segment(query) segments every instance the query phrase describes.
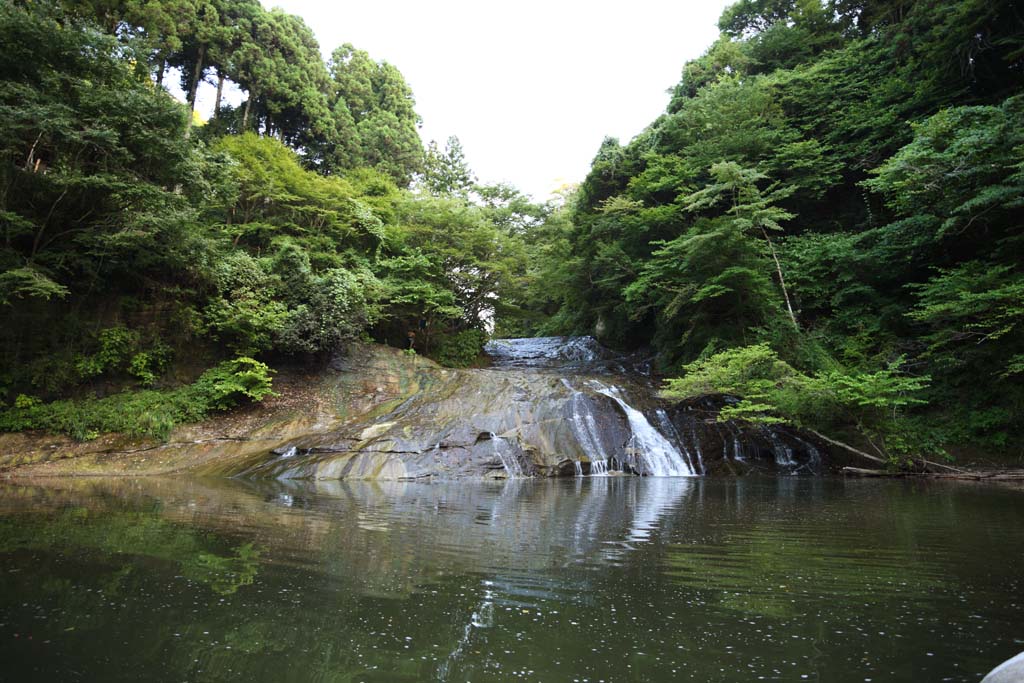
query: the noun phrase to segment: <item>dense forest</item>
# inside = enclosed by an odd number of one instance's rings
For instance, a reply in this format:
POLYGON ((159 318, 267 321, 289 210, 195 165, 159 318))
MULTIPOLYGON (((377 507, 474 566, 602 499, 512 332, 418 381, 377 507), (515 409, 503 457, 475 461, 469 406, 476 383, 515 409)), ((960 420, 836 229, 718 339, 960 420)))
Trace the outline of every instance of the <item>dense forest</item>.
POLYGON ((0 6, 0 379, 0 430, 42 428, 88 439, 105 430, 162 437, 176 424, 271 393, 273 367, 320 363, 355 339, 377 339, 453 366, 472 365, 488 335, 593 334, 609 347, 650 353, 672 401, 717 396, 723 419, 792 423, 854 442, 898 463, 906 456, 947 452, 1020 454, 1024 408, 1024 276, 1022 272, 1024 177, 1024 14, 1013 0, 741 0, 723 12, 719 40, 683 69, 663 114, 626 145, 606 138, 581 186, 558 201, 538 203, 509 186, 477 184, 457 138, 423 147, 412 93, 398 69, 346 43, 325 62, 312 32, 301 19, 251 0, 20 1, 0 6), (216 85, 216 110, 208 122, 194 113, 200 83, 216 85), (244 93, 239 107, 222 104, 226 83, 244 93), (180 79, 184 105, 164 89, 168 78, 180 79))
POLYGON ((666 394, 677 399, 716 393, 742 399, 729 401, 722 414, 742 419, 789 421, 835 433, 854 430, 871 447, 897 460, 905 453, 937 452, 952 446, 1020 453, 1024 363, 1024 231, 1024 14, 1017 3, 1007 0, 740 0, 720 18, 721 37, 701 57, 686 65, 664 114, 625 146, 606 139, 576 197, 562 253, 547 265, 546 278, 559 285, 540 309, 553 314, 548 329, 597 330, 612 345, 653 345, 670 380, 666 394))

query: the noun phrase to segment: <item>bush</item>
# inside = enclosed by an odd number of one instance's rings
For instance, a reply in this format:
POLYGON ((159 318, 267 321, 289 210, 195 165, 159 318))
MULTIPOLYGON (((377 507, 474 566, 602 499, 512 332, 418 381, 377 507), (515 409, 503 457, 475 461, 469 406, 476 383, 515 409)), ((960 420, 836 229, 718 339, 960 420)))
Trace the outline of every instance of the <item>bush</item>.
POLYGON ((134 377, 144 386, 153 386, 159 374, 164 371, 172 356, 172 349, 158 339, 148 348, 143 347, 140 332, 121 326, 114 326, 100 331, 96 337, 96 350, 93 354, 75 356, 74 367, 77 381, 81 382, 104 375, 114 375, 126 373, 134 377))
POLYGON ((754 423, 786 423, 818 429, 849 425, 876 441, 885 450, 893 465, 903 465, 907 452, 934 453, 934 440, 914 422, 903 415, 905 409, 926 403, 917 397, 928 385, 930 378, 909 376, 899 371, 904 359, 899 358, 876 372, 841 372, 836 370, 808 375, 792 367, 767 345, 760 344, 727 350, 684 366, 684 376, 666 381, 662 395, 668 399, 682 400, 707 395, 721 395, 740 399, 724 406, 719 413, 718 420, 736 420, 754 423))
POLYGON ((449 367, 461 368, 473 366, 487 340, 487 334, 479 330, 469 329, 442 338, 437 347, 435 358, 440 364, 449 367))
POLYGON ((220 364, 204 373, 194 384, 171 390, 148 390, 120 393, 99 399, 63 400, 46 403, 24 396, 17 397, 14 407, 0 412, 0 431, 10 432, 36 429, 65 434, 79 440, 95 439, 100 433, 114 432, 165 439, 176 425, 200 421, 211 412, 227 409, 248 401, 257 402, 272 394, 271 375, 273 371, 263 363, 250 358, 240 357, 220 364))
MULTIPOLYGON (((302 283, 297 284, 298 291, 309 291, 301 303, 296 300, 276 338, 277 346, 288 353, 314 353, 332 350, 342 344, 358 339, 364 330, 379 318, 378 296, 381 284, 369 270, 363 269, 352 271, 342 268, 332 268, 316 276, 311 275, 302 283)), ((293 292, 285 292, 286 296, 293 297, 293 292)))
POLYGON ((222 363, 204 373, 191 387, 192 394, 208 409, 225 410, 247 401, 259 402, 268 395, 273 395, 271 374, 274 372, 265 364, 248 357, 240 357, 222 363))

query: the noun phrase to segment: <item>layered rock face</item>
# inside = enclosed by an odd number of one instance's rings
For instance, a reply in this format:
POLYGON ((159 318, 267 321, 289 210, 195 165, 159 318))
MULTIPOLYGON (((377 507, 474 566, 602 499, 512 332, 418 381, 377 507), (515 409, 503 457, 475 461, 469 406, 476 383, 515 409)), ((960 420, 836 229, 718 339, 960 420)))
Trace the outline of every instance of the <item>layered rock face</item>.
POLYGON ((643 364, 612 354, 589 337, 495 340, 486 347, 494 365, 487 369, 445 370, 411 357, 409 363, 420 363, 415 391, 328 430, 289 441, 263 457, 250 458, 232 474, 283 479, 356 479, 497 478, 539 476, 579 476, 618 473, 648 476, 694 476, 712 473, 746 473, 753 469, 782 473, 819 473, 824 467, 818 447, 789 431, 748 430, 715 422, 713 406, 669 406, 656 399, 654 385, 643 373, 643 364))

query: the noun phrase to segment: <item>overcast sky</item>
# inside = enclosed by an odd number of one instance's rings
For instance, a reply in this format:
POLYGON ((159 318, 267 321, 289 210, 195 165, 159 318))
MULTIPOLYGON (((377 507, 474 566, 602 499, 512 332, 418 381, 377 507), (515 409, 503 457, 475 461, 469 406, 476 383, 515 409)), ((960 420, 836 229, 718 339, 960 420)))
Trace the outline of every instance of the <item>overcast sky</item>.
POLYGON ((449 135, 458 135, 471 166, 482 182, 506 181, 541 200, 563 183, 582 181, 605 134, 628 141, 665 109, 668 90, 678 81, 683 63, 701 54, 717 38, 716 20, 729 0, 662 0, 602 1, 522 0, 497 3, 484 0, 402 0, 347 2, 324 0, 276 0, 263 3, 302 17, 315 33, 325 55, 346 42, 396 66, 410 83, 423 124, 420 132, 425 144, 434 138, 442 145, 449 135))

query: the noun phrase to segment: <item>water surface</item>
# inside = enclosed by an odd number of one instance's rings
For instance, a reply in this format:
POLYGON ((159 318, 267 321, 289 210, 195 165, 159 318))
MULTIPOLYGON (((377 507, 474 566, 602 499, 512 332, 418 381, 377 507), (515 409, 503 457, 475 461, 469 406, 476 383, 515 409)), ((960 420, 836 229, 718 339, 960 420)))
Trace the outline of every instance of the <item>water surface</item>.
POLYGON ((1020 568, 1024 552, 1024 494, 1016 491, 950 484, 806 479, 720 480, 613 477, 509 482, 288 484, 193 480, 80 480, 0 487, 0 681, 606 681, 976 681, 995 664, 1024 649, 1024 612, 1020 568))

